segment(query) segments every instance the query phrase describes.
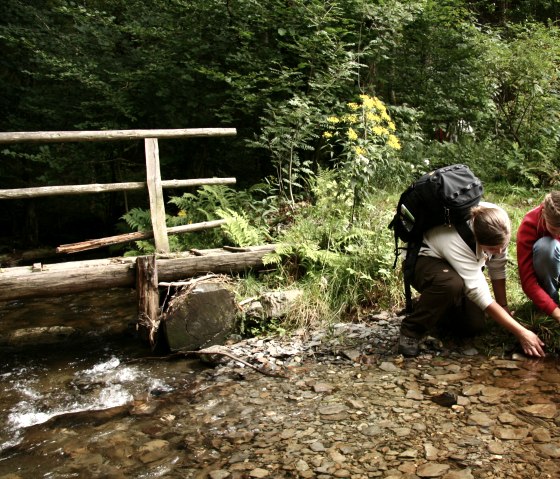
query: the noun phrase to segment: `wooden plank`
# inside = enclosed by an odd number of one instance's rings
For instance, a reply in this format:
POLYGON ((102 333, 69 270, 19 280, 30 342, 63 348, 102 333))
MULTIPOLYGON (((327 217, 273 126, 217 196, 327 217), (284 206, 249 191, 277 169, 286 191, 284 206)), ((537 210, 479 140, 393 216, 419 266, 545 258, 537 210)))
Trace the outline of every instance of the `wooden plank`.
POLYGON ((146 169, 152 227, 153 231, 155 245, 157 253, 166 253, 170 251, 165 217, 165 209, 161 179, 158 142, 157 138, 145 138, 146 169))
MULTIPOLYGON (((116 287, 135 287, 136 258, 132 257, 50 264, 44 264, 41 271, 33 272, 31 266, 0 269, 0 301, 38 297, 57 296, 87 291, 108 289, 116 287)), ((261 248, 255 251, 235 253, 231 252, 201 256, 185 255, 167 259, 157 259, 158 277, 160 281, 171 281, 180 280, 209 272, 228 274, 262 267, 262 257, 267 253, 275 250, 275 245, 269 245, 268 249, 261 248)))
MULTIPOLYGON (((120 191, 139 190, 147 188, 147 182, 125 182, 123 183, 102 184, 70 185, 36 187, 13 189, 0 189, 0 199, 6 199, 29 198, 62 195, 77 195, 86 193, 102 193, 120 191)), ((236 184, 236 178, 204 178, 202 179, 168 180, 162 180, 161 184, 163 188, 178 188, 217 184, 236 184)))
POLYGON ((234 136, 238 133, 235 128, 193 128, 189 129, 147 129, 125 130, 81 131, 49 131, 27 132, 0 132, 0 143, 37 142, 61 142, 84 141, 101 141, 124 140, 155 138, 182 138, 205 137, 228 136, 234 136))
MULTIPOLYGON (((136 232, 119 235, 70 244, 62 245, 56 248, 56 253, 74 253, 98 248, 111 245, 153 238, 153 230, 146 232, 136 232)), ((198 231, 211 228, 217 227, 227 222, 227 220, 213 220, 204 222, 167 228, 167 235, 198 231)))
POLYGON ((148 342, 153 349, 155 343, 155 334, 158 328, 160 320, 158 274, 155 255, 138 257, 136 263, 136 287, 138 302, 138 312, 137 327, 142 338, 148 342))

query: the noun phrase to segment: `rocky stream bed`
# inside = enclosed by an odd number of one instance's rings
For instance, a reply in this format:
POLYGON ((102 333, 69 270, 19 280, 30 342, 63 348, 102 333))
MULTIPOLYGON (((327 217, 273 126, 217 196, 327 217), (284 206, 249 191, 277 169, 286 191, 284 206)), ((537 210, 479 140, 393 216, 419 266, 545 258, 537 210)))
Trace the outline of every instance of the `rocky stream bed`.
MULTIPOLYGON (((285 478, 411 479, 422 478, 462 479, 479 478, 538 479, 560 477, 560 365, 557 358, 531 360, 516 354, 488 356, 477 350, 477 343, 451 344, 432 339, 418 358, 404 358, 395 352, 401 317, 383 313, 358 324, 339 324, 308 336, 296 334, 288 338, 249 339, 229 344, 228 352, 267 371, 266 375, 225 356, 215 365, 204 364, 198 359, 176 357, 165 362, 176 381, 138 395, 131 403, 106 410, 60 416, 26 430, 21 443, 4 452, 0 461, 0 478, 194 478, 198 479, 285 478)), ((140 362, 147 365, 164 360, 141 358, 140 362)))

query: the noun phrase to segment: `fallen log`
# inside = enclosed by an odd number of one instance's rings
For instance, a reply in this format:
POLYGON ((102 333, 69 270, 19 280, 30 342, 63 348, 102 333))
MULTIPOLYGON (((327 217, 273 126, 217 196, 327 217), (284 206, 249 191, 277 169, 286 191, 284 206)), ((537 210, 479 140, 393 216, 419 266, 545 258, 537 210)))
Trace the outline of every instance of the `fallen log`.
MULTIPOLYGON (((136 257, 70 262, 44 265, 38 271, 29 266, 0 269, 0 301, 28 298, 53 296, 119 287, 134 288, 136 279, 136 257)), ((187 253, 157 257, 158 281, 174 281, 210 272, 229 274, 263 266, 262 259, 264 255, 275 250, 275 245, 269 245, 268 249, 260 247, 254 251, 248 251, 236 253, 223 250, 214 250, 212 255, 197 256, 187 253)))
MULTIPOLYGON (((98 248, 111 245, 147 239, 154 238, 154 231, 147 231, 145 232, 135 232, 97 239, 84 241, 82 242, 63 245, 56 248, 56 253, 74 253, 98 248)), ((217 227, 226 223, 226 220, 222 219, 172 227, 166 229, 168 235, 198 231, 217 227)))

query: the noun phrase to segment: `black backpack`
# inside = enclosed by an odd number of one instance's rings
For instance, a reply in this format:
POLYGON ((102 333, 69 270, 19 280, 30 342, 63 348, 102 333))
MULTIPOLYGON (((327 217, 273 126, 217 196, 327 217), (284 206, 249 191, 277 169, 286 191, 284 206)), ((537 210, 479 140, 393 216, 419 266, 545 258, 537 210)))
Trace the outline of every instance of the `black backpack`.
POLYGON ((422 244, 424 232, 436 226, 445 224, 454 225, 464 241, 476 254, 476 245, 474 236, 467 223, 470 215, 470 209, 478 204, 482 196, 483 187, 481 182, 466 165, 458 164, 437 169, 420 177, 402 193, 397 206, 397 211, 388 227, 394 231, 395 241, 395 261, 393 266, 395 269, 401 249, 405 249, 407 253, 403 266, 403 273, 407 313, 412 311, 410 283, 412 279, 419 250, 422 244), (408 244, 403 248, 399 248, 399 239, 408 244))

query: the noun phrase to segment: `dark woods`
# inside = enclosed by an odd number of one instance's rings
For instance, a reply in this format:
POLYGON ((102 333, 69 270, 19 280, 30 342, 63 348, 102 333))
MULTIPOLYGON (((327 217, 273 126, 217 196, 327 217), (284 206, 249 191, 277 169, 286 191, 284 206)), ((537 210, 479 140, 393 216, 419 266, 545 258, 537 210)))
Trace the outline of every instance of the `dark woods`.
MULTIPOLYGON (((69 2, 62 0, 27 2, 4 0, 0 20, 0 43, 2 49, 0 131, 31 131, 233 127, 239 132, 235 138, 174 140, 160 141, 162 179, 236 177, 239 190, 261 183, 267 188, 259 202, 271 197, 290 202, 311 201, 309 180, 322 169, 339 166, 341 148, 327 148, 324 136, 328 117, 339 113, 362 93, 382 99, 395 122, 402 149, 386 170, 387 181, 376 175, 376 187, 386 187, 398 181, 408 182, 406 165, 422 165, 427 157, 435 167, 439 163, 469 163, 482 176, 535 185, 555 182, 550 172, 559 170, 558 143, 560 136, 557 68, 560 58, 558 35, 558 2, 535 1, 505 2, 463 0, 429 1, 250 1, 227 2, 207 1, 122 0, 69 2)), ((121 217, 133 208, 147 208, 146 193, 118 193, 25 200, 0 200, 0 253, 112 235, 130 229, 121 217)), ((0 147, 0 189, 145 180, 144 152, 142 141, 90 143, 11 144, 0 147)), ((167 200, 186 191, 167 191, 167 200)), ((170 215, 180 211, 170 203, 170 215)))

